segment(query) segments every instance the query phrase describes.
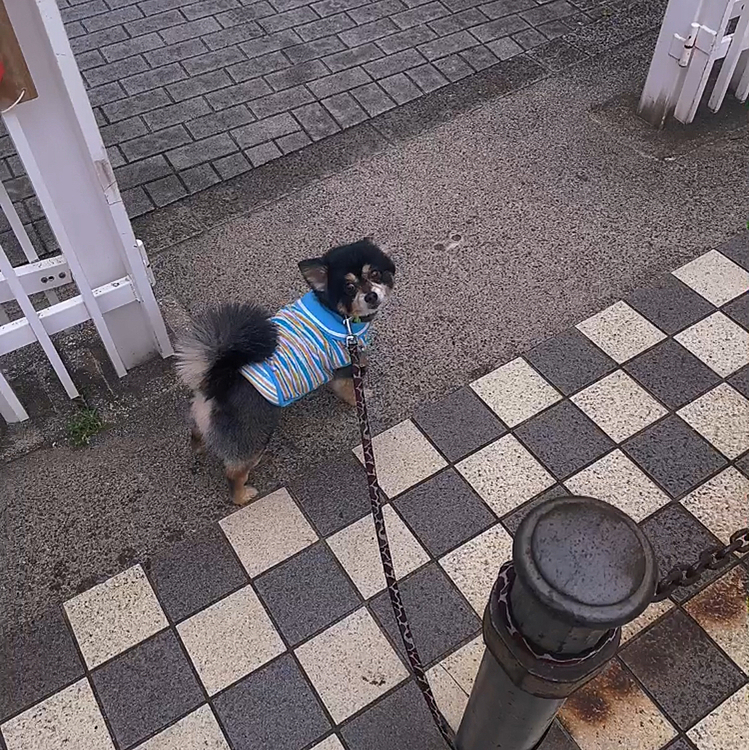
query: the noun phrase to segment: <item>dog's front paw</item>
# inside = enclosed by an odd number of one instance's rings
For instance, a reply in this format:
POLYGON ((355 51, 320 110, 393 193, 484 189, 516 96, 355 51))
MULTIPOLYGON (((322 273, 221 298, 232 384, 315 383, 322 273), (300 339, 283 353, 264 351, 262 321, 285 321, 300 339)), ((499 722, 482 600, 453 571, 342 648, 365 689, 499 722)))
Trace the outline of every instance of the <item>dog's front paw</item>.
POLYGON ((246 485, 241 488, 241 490, 233 494, 233 503, 238 506, 245 506, 258 496, 258 490, 250 485, 246 485))

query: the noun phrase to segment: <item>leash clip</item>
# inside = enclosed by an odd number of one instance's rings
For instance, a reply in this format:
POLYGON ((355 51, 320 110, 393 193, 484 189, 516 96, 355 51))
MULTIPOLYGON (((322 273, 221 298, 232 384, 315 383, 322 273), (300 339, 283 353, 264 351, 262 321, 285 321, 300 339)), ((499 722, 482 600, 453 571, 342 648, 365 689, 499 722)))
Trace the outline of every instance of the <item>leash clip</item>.
POLYGON ((350 347, 357 344, 357 339, 353 332, 351 325, 351 318, 347 316, 343 320, 347 330, 347 337, 346 341, 348 346, 350 347))

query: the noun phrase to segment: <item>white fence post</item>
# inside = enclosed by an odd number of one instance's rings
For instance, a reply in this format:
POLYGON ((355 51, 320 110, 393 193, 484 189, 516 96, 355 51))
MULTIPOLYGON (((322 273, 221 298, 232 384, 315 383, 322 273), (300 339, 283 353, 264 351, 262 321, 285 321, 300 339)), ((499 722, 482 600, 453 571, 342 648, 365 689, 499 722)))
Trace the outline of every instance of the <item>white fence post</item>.
POLYGON ((71 271, 87 310, 119 375, 156 352, 168 357, 172 352, 171 345, 96 123, 55 0, 5 0, 6 9, 38 93, 38 98, 19 104, 4 115, 5 123, 71 271), (94 289, 128 276, 135 292, 135 301, 106 312, 101 311, 94 289))

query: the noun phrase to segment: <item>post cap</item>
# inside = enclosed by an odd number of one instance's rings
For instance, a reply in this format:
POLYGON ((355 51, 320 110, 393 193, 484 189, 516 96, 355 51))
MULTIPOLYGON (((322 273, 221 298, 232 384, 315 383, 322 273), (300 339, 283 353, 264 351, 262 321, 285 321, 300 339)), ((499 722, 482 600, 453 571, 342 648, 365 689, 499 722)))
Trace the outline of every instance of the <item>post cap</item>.
POLYGON ((516 573, 528 593, 558 619, 578 626, 596 629, 607 629, 627 623, 644 611, 653 598, 656 582, 656 566, 650 542, 631 518, 610 504, 593 498, 572 496, 553 499, 538 506, 523 520, 514 538, 513 557, 516 573))

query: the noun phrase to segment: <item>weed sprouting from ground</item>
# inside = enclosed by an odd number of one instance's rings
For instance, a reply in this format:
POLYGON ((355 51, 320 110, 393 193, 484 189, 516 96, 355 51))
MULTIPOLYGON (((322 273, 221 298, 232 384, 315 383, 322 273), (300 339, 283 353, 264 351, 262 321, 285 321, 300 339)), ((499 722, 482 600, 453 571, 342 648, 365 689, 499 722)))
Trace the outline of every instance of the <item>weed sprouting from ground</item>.
POLYGON ((68 438, 71 444, 75 447, 84 447, 90 444, 90 439, 104 428, 104 424, 96 409, 85 406, 81 408, 69 421, 67 427, 68 438))

